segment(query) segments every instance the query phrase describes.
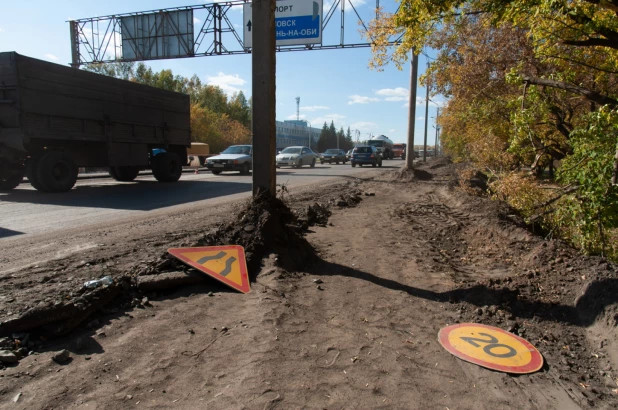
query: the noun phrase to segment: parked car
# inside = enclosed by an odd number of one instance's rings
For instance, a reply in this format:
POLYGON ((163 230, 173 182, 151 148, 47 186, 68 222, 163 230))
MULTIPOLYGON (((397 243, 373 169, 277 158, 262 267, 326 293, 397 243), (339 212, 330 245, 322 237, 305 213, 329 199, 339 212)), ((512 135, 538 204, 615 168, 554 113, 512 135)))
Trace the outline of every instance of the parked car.
POLYGON ((382 156, 379 150, 374 146, 370 146, 356 146, 353 150, 352 156, 350 160, 353 168, 357 165, 361 166, 365 164, 370 164, 374 167, 378 166, 381 167, 382 165, 382 156))
POLYGON ((299 168, 305 165, 310 165, 311 167, 315 167, 317 156, 310 148, 302 146, 294 146, 283 149, 276 157, 276 164, 277 168, 284 166, 289 166, 299 168))
POLYGON ((207 158, 206 162, 206 166, 213 174, 217 175, 224 171, 240 171, 241 174, 246 175, 249 173, 252 168, 252 145, 233 145, 224 150, 221 154, 207 158))
POLYGON ((323 164, 327 162, 331 165, 334 161, 337 165, 341 161, 344 165, 347 161, 347 159, 345 151, 340 149, 327 149, 324 153, 320 154, 320 163, 323 164))

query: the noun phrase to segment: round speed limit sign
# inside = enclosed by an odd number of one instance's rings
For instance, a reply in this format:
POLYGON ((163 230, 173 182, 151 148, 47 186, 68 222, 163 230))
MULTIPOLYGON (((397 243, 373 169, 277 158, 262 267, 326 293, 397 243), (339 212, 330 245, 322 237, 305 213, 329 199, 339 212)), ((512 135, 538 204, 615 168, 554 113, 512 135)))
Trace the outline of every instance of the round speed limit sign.
POLYGON ((491 369, 508 373, 522 374, 536 372, 543 366, 543 358, 536 348, 523 338, 498 328, 481 324, 466 323, 448 326, 439 331, 439 342, 450 353, 466 361, 491 369))

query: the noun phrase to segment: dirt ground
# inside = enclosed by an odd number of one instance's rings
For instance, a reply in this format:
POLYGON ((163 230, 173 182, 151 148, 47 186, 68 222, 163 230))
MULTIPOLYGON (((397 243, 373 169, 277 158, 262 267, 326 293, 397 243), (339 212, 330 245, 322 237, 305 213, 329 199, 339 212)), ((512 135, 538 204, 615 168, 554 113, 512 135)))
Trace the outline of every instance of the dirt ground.
POLYGON ((122 409, 126 408, 247 409, 319 408, 324 409, 392 408, 419 409, 618 409, 618 268, 600 257, 584 257, 562 243, 531 231, 515 213, 503 205, 472 193, 475 187, 461 188, 456 171, 462 167, 441 158, 420 166, 414 175, 394 170, 368 170, 364 178, 339 179, 329 184, 280 195, 291 212, 280 203, 228 204, 205 217, 201 210, 136 223, 102 227, 80 236, 97 245, 69 255, 19 269, 6 252, 0 261, 11 267, 0 274, 0 355, 16 357, 0 370, 0 407, 15 409, 122 409), (488 370, 455 358, 439 345, 438 330, 450 324, 470 322, 492 325, 524 337, 542 353, 546 364, 538 373, 517 376, 488 370), (252 280, 250 293, 245 295, 229 290, 167 256, 166 248, 218 244, 231 241, 245 245, 252 280), (114 284, 85 290, 84 281, 110 275, 114 284))

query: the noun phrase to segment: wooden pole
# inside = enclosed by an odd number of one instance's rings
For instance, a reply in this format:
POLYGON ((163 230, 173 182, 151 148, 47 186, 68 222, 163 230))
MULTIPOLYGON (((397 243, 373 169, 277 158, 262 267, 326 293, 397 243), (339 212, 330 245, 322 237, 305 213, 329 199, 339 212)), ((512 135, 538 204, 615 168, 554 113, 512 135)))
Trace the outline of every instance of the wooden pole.
POLYGON ((276 75, 275 36, 275 0, 252 0, 252 74, 253 122, 252 126, 253 136, 253 195, 267 191, 272 197, 276 197, 276 169, 275 165, 276 145, 276 103, 275 99, 276 75))
POLYGON ((418 56, 414 51, 411 63, 410 90, 409 99, 409 108, 408 131, 407 153, 406 158, 406 168, 411 170, 413 169, 414 151, 414 138, 416 103, 418 68, 418 56))
MULTIPOLYGON (((425 109, 425 117, 424 140, 423 161, 426 161, 427 153, 427 145, 428 123, 428 115, 429 93, 429 86, 430 85, 426 84, 426 97, 425 102, 426 106, 425 109)), ((429 67, 429 63, 427 66, 429 67)))

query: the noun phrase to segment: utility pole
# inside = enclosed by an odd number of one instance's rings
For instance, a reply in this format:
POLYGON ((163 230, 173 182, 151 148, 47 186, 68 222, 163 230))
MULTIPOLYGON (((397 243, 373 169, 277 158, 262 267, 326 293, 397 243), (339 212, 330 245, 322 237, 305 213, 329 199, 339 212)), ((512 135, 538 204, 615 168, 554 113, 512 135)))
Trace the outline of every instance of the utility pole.
POLYGON ((435 123, 436 122, 435 126, 436 130, 435 143, 434 153, 434 157, 437 157, 439 147, 438 136, 439 129, 438 120, 440 108, 439 105, 437 108, 436 119, 435 123))
MULTIPOLYGON (((427 151, 427 144, 428 122, 428 115, 429 93, 429 86, 430 85, 426 84, 426 97, 425 101, 426 105, 425 114, 425 119, 424 138, 424 142, 423 159, 424 163, 426 161, 427 151)), ((429 63, 427 63, 427 68, 429 68, 429 63)))
POLYGON ((296 97, 297 109, 297 121, 299 121, 299 109, 300 101, 300 97, 296 97))
POLYGON ((417 89, 418 63, 418 53, 417 55, 413 49, 413 54, 411 64, 410 89, 409 100, 408 138, 407 141, 408 152, 406 156, 406 169, 413 170, 414 150, 414 139, 415 117, 415 113, 417 89))
POLYGON ((252 0, 252 19, 254 23, 252 29, 252 71, 253 119, 252 129, 253 133, 253 196, 266 191, 272 197, 276 197, 276 172, 275 163, 276 141, 276 103, 275 99, 276 69, 275 44, 275 0, 252 0))

